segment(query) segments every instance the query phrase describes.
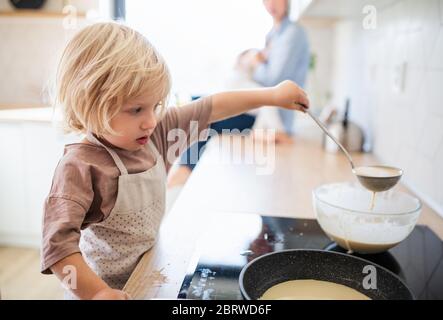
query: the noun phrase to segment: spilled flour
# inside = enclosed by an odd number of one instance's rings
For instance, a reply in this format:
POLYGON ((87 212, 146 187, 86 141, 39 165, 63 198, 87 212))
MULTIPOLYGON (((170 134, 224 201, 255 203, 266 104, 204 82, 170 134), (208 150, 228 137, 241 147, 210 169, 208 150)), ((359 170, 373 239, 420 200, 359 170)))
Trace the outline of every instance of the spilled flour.
POLYGON ((165 269, 163 268, 161 269, 152 271, 152 272, 149 277, 151 282, 152 286, 160 286, 163 284, 168 282, 168 278, 161 272, 165 269))

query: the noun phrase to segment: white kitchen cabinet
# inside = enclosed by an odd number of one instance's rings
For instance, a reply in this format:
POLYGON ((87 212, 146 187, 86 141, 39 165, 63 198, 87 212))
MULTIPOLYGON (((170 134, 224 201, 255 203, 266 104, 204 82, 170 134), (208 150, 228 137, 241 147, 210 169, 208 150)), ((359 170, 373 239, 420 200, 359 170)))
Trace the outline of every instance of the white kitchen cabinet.
POLYGON ((51 186, 53 173, 63 152, 64 144, 79 140, 79 137, 63 135, 59 128, 54 127, 50 121, 35 121, 15 119, 11 120, 2 119, 0 111, 0 240, 0 245, 10 245, 38 247, 40 243, 43 204, 51 186))
POLYGON ((0 157, 0 241, 3 242, 3 237, 15 234, 23 234, 26 229, 25 202, 23 197, 25 196, 24 173, 23 132, 21 124, 0 123, 0 148, 1 152, 0 157))

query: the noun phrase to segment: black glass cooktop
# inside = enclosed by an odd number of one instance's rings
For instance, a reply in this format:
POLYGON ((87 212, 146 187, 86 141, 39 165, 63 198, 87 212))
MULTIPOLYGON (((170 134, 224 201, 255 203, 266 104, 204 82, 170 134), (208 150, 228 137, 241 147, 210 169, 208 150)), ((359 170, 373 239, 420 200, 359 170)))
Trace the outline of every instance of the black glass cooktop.
MULTIPOLYGON (((328 238, 315 220, 283 218, 246 214, 209 214, 211 220, 201 239, 189 266, 187 274, 183 282, 178 298, 185 299, 219 300, 230 299, 242 299, 239 289, 238 278, 242 268, 250 261, 263 254, 284 249, 321 249, 345 252, 328 238)), ((368 255, 357 255, 387 268, 403 279, 412 290, 418 299, 443 299, 443 242, 426 226, 416 226, 408 238, 395 247, 384 253, 368 255)))

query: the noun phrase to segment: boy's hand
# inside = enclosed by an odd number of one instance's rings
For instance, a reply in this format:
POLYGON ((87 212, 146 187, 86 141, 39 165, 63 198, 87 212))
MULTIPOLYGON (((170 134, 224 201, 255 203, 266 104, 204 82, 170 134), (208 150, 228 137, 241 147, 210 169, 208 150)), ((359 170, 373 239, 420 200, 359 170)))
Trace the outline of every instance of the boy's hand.
POLYGON ((291 81, 285 80, 276 86, 272 88, 273 92, 275 105, 288 109, 297 110, 305 112, 305 109, 309 108, 309 101, 306 94, 298 85, 291 81))
POLYGON ((123 291, 110 288, 106 288, 101 290, 96 294, 92 297, 92 300, 129 300, 132 298, 127 293, 123 291))

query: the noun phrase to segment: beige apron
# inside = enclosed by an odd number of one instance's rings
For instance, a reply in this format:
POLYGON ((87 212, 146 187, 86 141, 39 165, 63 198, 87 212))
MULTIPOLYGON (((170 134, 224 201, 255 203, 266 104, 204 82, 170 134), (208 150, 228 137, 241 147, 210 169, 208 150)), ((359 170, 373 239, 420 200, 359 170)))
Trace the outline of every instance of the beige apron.
POLYGON ((114 150, 105 146, 90 133, 87 138, 93 143, 102 146, 109 152, 120 172, 117 197, 115 205, 110 214, 104 221, 92 225, 81 231, 80 248, 83 257, 92 270, 99 276, 112 288, 121 290, 124 286, 143 254, 153 246, 156 240, 160 224, 165 211, 166 170, 161 156, 150 139, 148 145, 155 155, 156 161, 155 165, 146 171, 135 174, 128 174, 126 167, 114 150))

